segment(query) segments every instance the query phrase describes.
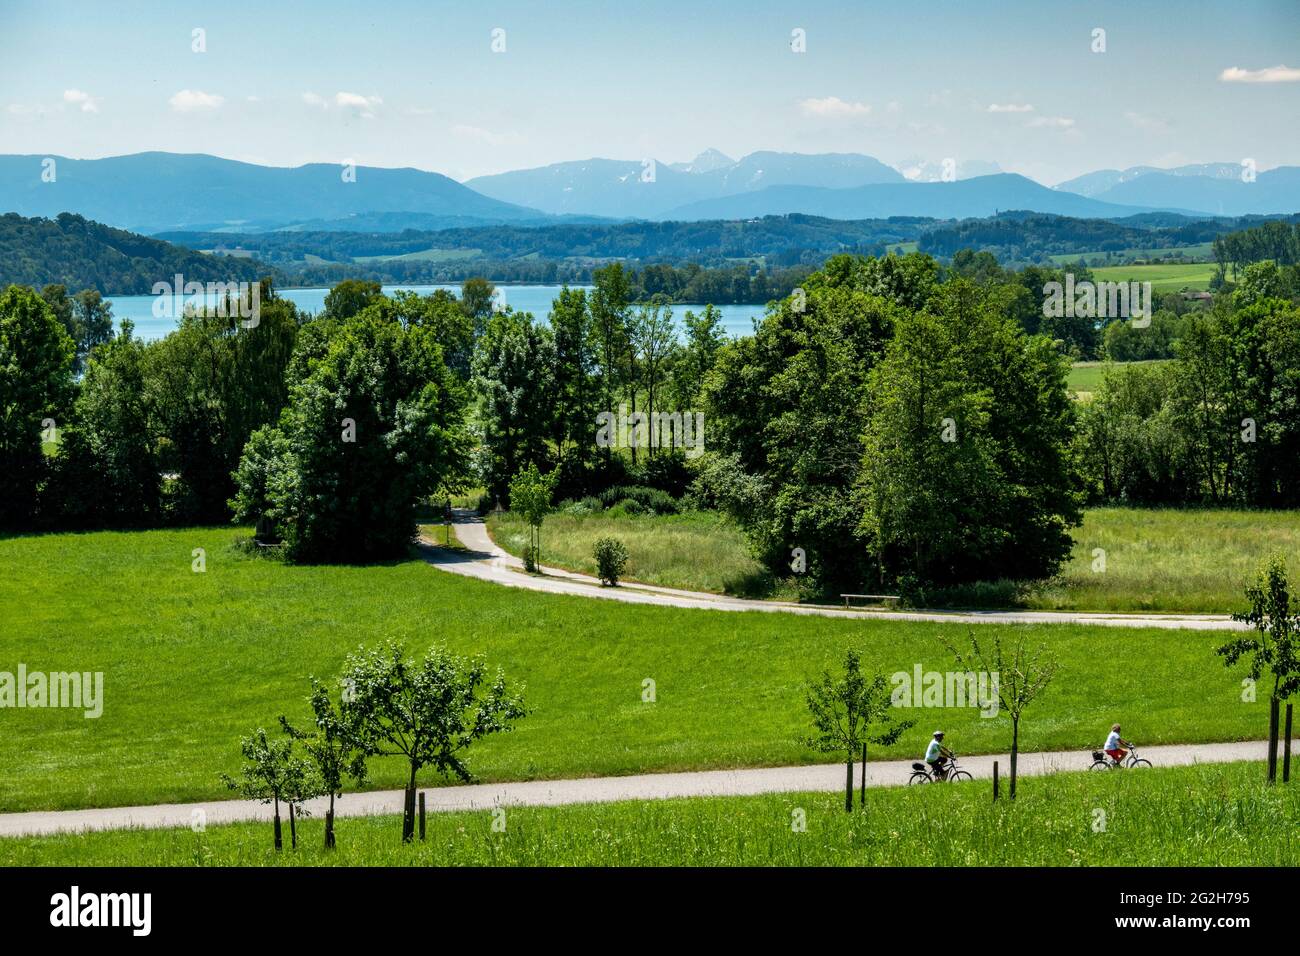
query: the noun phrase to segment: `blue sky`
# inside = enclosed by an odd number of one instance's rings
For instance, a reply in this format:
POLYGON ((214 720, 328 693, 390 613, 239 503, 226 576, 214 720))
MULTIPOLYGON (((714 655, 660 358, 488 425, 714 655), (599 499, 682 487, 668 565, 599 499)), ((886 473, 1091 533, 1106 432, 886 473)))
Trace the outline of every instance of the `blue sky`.
POLYGON ((728 0, 498 3, 380 2, 61 2, 57 0, 5 0, 0 34, 0 152, 96 157, 148 150, 208 153, 277 166, 319 161, 427 168, 459 178, 592 156, 677 162, 713 146, 735 157, 758 149, 863 152, 895 165, 908 160, 986 160, 1050 183, 1098 168, 1255 159, 1261 169, 1300 163, 1300 2, 1107 2, 930 0, 924 3, 732 2, 728 0), (791 30, 806 30, 806 53, 791 52, 791 30), (1093 29, 1106 30, 1106 52, 1091 52, 1093 29), (492 30, 504 29, 505 52, 492 52, 492 30), (205 32, 206 53, 192 52, 194 29, 205 32))

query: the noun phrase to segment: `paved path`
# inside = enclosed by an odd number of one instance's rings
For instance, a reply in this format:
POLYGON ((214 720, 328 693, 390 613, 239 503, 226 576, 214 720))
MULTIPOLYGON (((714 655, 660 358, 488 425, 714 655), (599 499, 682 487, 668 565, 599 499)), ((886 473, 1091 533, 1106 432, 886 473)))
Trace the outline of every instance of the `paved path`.
MULTIPOLYGON (((833 792, 843 788, 845 780, 843 764, 821 764, 808 766, 647 774, 629 776, 440 787, 424 790, 429 811, 486 810, 500 806, 549 806, 639 800, 794 792, 833 792)), ((271 808, 256 801, 236 801, 0 814, 0 837, 111 829, 189 827, 198 818, 209 824, 271 819, 271 808)), ((1266 759, 1267 742, 1251 742, 1143 747, 1139 752, 1157 767, 1266 759)), ((1037 776, 1056 772, 1085 770, 1092 760, 1087 750, 1020 754, 1018 772, 1024 776, 1037 776)), ((401 813, 401 790, 348 794, 336 802, 336 817, 349 817, 401 813)), ((905 785, 912 771, 911 760, 869 761, 867 784, 871 787, 905 785)), ((991 779, 993 760, 999 759, 1004 777, 1008 770, 1007 755, 959 757, 960 766, 978 779, 991 779)), ((309 804, 313 817, 323 816, 325 803, 319 800, 309 804)), ((855 767, 855 786, 861 782, 855 767)))
POLYGON ((635 603, 711 610, 778 612, 843 618, 973 623, 1027 624, 1034 623, 1075 623, 1122 627, 1145 627, 1205 630, 1233 630, 1246 628, 1224 615, 1156 615, 1026 611, 891 611, 872 609, 854 609, 754 600, 640 584, 622 584, 616 588, 602 587, 596 578, 544 566, 541 576, 523 573, 521 560, 508 554, 491 540, 483 521, 472 511, 455 511, 455 531, 466 551, 436 547, 436 538, 423 539, 427 561, 443 570, 511 587, 635 603))

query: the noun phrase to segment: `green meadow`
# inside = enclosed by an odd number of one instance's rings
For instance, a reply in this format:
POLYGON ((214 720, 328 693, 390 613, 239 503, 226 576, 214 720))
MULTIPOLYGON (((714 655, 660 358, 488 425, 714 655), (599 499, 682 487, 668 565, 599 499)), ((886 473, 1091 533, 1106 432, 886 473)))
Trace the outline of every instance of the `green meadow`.
MULTIPOLYGON (((941 639, 966 641, 968 625, 872 619, 833 619, 781 613, 686 610, 546 594, 481 582, 434 569, 418 556, 378 566, 290 566, 231 547, 243 530, 222 527, 16 537, 0 539, 0 670, 103 672, 103 716, 91 720, 69 709, 0 709, 0 811, 51 809, 210 799, 227 795, 217 775, 238 769, 238 737, 259 726, 274 728, 279 714, 304 719, 308 674, 331 678, 354 648, 396 639, 417 653, 439 642, 456 651, 481 653, 525 689, 531 713, 514 732, 486 739, 470 753, 471 769, 486 781, 791 764, 829 759, 806 748, 805 683, 825 667, 839 667, 847 647, 860 650, 867 665, 887 674, 915 667, 948 670, 952 660, 941 639), (204 549, 206 571, 192 571, 195 548, 204 549), (645 680, 655 681, 655 703, 642 700, 645 680)), ((1026 626, 1060 658, 1063 670, 1021 727, 1023 750, 1079 748, 1081 764, 1116 719, 1141 744, 1257 739, 1265 734, 1265 703, 1242 703, 1239 673, 1227 671, 1213 651, 1222 633, 1064 625, 977 625, 982 635, 1011 637, 1026 626)), ((995 752, 1009 745, 1009 722, 967 708, 925 712, 886 758, 916 755, 938 721, 959 753, 995 752)), ((374 787, 400 786, 403 768, 384 759, 372 763, 374 787)))
POLYGON ((1127 265, 1094 267, 1091 271, 1096 281, 1127 281, 1152 282, 1152 292, 1179 291, 1185 289, 1198 291, 1207 289, 1218 268, 1214 262, 1196 263, 1166 263, 1151 265, 1127 265))

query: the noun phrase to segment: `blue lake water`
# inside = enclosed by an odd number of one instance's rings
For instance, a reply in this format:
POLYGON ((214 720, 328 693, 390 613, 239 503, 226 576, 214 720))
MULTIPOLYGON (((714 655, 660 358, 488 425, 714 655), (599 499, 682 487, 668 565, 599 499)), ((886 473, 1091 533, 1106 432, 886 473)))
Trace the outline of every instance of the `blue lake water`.
MULTIPOLYGON (((162 337, 175 328, 177 322, 173 317, 155 315, 156 296, 151 295, 109 296, 115 321, 129 319, 135 324, 135 336, 148 340, 162 337)), ((539 319, 549 316, 551 304, 563 287, 556 285, 503 285, 497 287, 503 295, 505 304, 517 311, 530 312, 539 319)), ((762 318, 765 308, 761 305, 717 305, 726 333, 730 336, 748 335, 753 331, 752 320, 762 318)), ((277 295, 291 301, 302 311, 314 314, 322 312, 329 288, 277 289, 277 295)), ((459 294, 459 284, 439 285, 395 285, 382 287, 384 292, 409 291, 427 295, 437 289, 447 289, 459 294)), ((671 309, 680 329, 681 318, 687 310, 702 311, 703 305, 674 304, 671 309)))

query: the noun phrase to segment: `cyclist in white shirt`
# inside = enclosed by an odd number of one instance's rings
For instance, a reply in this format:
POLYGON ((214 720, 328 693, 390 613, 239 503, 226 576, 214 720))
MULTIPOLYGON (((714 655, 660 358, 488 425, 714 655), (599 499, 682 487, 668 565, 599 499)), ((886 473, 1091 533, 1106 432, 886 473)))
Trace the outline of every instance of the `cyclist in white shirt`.
POLYGON ((1128 751, 1123 748, 1131 748, 1132 744, 1120 737, 1121 726, 1117 723, 1113 727, 1105 742, 1103 750, 1113 759, 1117 765, 1121 764, 1128 751))
POLYGON ((947 770, 946 761, 954 755, 941 745, 945 734, 941 731, 936 731, 927 747, 924 758, 926 763, 930 768, 936 780, 943 780, 947 770))

